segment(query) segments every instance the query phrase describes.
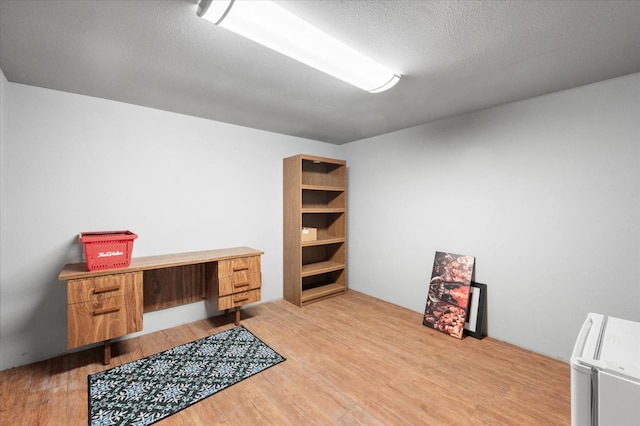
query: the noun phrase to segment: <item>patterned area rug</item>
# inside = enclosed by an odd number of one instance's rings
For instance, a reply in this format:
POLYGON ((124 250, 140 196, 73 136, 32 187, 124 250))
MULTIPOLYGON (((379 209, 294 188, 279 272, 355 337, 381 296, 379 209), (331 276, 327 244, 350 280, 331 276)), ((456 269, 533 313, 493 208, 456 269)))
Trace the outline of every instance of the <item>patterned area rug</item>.
POLYGON ((135 361, 89 376, 89 424, 94 425, 148 425, 167 417, 230 386, 286 360, 241 325, 232 329, 135 361))

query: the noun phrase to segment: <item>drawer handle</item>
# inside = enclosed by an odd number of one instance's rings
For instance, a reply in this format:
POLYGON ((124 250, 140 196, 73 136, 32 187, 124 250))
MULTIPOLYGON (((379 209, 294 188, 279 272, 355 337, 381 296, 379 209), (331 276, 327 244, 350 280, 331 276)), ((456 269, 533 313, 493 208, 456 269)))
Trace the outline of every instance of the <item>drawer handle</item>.
POLYGON ((250 285, 250 283, 248 282, 244 282, 246 283, 242 283, 234 284, 233 286, 235 289, 243 287, 246 287, 250 285))
POLYGON ((98 309, 94 310, 94 316, 106 314, 116 312, 120 310, 122 308, 119 306, 115 306, 117 307, 111 307, 98 309))
POLYGON ((249 298, 247 297, 243 297, 245 298, 234 299, 233 303, 235 304, 238 303, 244 302, 249 300, 249 298))
POLYGON ((233 272, 237 272, 247 270, 250 268, 248 266, 244 266, 242 267, 233 267, 233 272))
POLYGON ((93 290, 94 294, 97 294, 109 292, 116 291, 120 290, 120 285, 116 285, 112 286, 99 288, 96 288, 93 290))

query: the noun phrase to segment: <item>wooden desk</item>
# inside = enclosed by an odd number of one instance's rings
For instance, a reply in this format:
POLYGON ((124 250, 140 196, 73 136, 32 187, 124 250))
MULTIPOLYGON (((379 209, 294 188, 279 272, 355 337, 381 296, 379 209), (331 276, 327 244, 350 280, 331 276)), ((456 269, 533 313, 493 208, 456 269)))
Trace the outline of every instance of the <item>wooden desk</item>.
POLYGON ((261 269, 260 264, 262 251, 246 247, 232 248, 133 258, 128 268, 103 270, 89 272, 85 263, 66 264, 60 273, 58 279, 67 283, 67 349, 104 341, 104 363, 109 364, 111 356, 111 339, 142 330, 144 313, 206 299, 217 305, 218 310, 235 309, 235 325, 240 323, 240 309, 242 305, 259 301, 261 297, 261 269))

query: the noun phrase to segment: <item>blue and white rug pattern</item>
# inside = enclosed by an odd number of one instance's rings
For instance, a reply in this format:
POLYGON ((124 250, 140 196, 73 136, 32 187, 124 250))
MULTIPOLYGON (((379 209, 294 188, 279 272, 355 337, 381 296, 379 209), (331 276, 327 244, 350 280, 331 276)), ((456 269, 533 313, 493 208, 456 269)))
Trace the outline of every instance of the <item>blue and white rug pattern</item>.
POLYGON ((253 375, 286 360, 241 325, 193 342, 89 376, 89 424, 93 426, 120 425, 148 425, 156 422, 253 375))

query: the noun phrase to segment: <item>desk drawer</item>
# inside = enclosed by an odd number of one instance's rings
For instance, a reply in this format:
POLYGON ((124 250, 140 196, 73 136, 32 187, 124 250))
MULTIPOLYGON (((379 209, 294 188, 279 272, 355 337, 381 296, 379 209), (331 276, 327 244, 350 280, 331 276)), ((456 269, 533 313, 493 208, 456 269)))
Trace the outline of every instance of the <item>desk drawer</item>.
POLYGON ((222 260, 218 262, 218 278, 231 277, 246 277, 251 274, 260 272, 260 256, 252 256, 250 257, 245 257, 227 260, 222 260))
POLYGON ((235 276, 220 278, 218 282, 219 288, 219 296, 225 296, 240 292, 244 292, 256 289, 261 287, 261 274, 259 271, 258 273, 244 274, 244 276, 235 276))
POLYGON ((72 348, 111 339, 142 330, 142 308, 140 304, 132 303, 133 295, 112 297, 103 299, 72 304, 68 304, 68 330, 67 343, 68 348, 72 348))
POLYGON ((90 301, 96 303, 107 298, 124 296, 126 293, 134 291, 133 285, 135 273, 128 273, 124 274, 109 275, 69 281, 67 288, 68 293, 67 295, 68 303, 71 304, 90 301))
POLYGON ((220 296, 218 300, 218 309, 223 310, 241 306, 245 304, 251 303, 255 302, 260 301, 261 295, 261 291, 260 288, 248 291, 234 294, 226 296, 220 296))
POLYGON ((142 330, 143 319, 142 298, 142 272, 115 274, 68 281, 67 332, 67 348, 72 348, 111 339, 142 330))

